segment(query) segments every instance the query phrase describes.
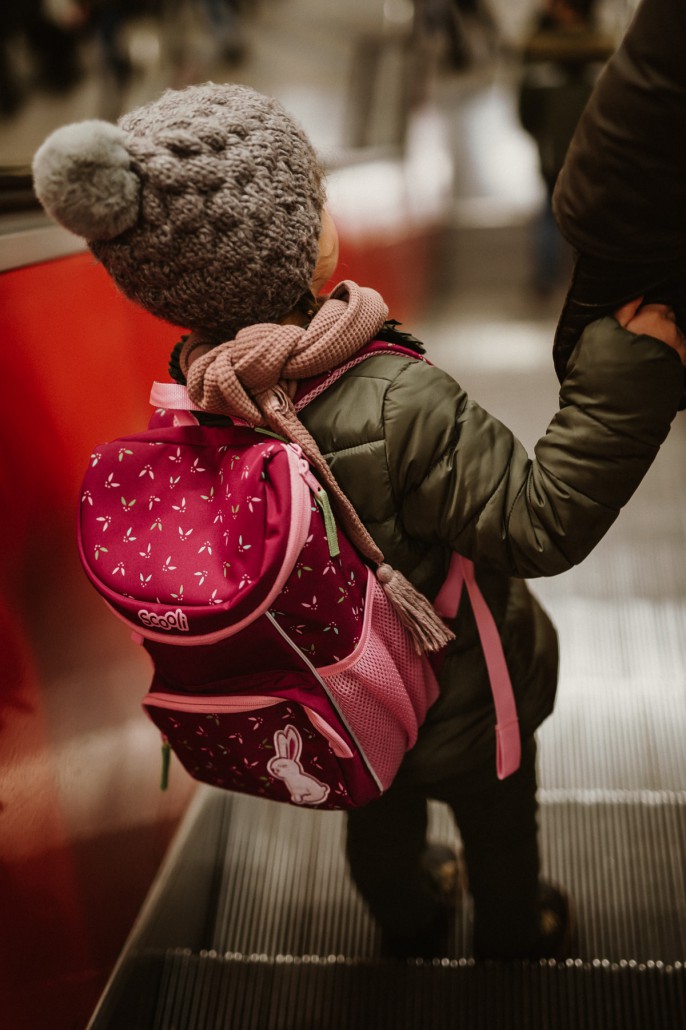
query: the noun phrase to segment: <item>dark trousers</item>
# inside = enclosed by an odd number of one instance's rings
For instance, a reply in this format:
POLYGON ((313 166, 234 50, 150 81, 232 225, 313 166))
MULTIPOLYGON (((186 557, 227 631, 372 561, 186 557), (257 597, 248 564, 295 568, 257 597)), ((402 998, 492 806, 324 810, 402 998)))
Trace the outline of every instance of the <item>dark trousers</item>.
POLYGON ((502 782, 497 779, 494 767, 477 770, 457 781, 441 781, 425 789, 394 784, 379 800, 348 814, 347 852, 350 871, 356 885, 374 917, 389 935, 410 939, 424 936, 436 922, 438 905, 430 878, 422 869, 421 858, 426 846, 428 797, 446 803, 452 811, 462 839, 474 909, 474 951, 479 957, 506 958, 526 958, 538 939, 538 913, 537 904, 539 865, 536 788, 536 746, 533 738, 524 744, 520 769, 502 782))

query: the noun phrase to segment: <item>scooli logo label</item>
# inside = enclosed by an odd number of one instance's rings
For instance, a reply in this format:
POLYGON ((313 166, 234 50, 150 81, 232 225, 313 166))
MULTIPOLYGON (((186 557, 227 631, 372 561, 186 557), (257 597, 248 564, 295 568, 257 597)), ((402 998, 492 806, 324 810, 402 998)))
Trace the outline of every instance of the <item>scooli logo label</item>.
POLYGON ((170 610, 160 615, 150 612, 144 609, 139 610, 137 614, 138 618, 145 626, 166 631, 175 630, 185 632, 189 632, 189 626, 187 618, 180 608, 175 611, 170 610))

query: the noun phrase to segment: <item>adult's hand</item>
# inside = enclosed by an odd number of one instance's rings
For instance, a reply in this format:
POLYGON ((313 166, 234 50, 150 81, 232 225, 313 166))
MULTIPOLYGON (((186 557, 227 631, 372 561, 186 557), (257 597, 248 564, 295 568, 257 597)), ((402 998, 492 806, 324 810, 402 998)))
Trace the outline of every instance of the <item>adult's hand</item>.
POLYGON ((677 324, 676 317, 672 308, 664 304, 653 303, 643 304, 643 298, 639 297, 625 304, 614 313, 614 317, 622 327, 638 335, 648 335, 661 341, 676 351, 682 363, 686 366, 686 338, 677 324))

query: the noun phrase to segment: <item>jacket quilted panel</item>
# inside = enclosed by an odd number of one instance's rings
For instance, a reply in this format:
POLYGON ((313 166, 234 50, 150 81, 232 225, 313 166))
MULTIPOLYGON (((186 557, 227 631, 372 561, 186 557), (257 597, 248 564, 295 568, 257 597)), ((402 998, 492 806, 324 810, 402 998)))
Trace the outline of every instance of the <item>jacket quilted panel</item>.
MULTIPOLYGON (((557 641, 550 621, 528 589, 522 577, 555 575, 582 561, 608 529, 647 471, 676 411, 681 389, 681 366, 675 353, 658 341, 628 333, 608 318, 589 326, 574 353, 560 396, 560 406, 532 460, 507 428, 476 404, 448 374, 422 361, 393 355, 373 356, 357 366, 302 411, 301 418, 313 434, 337 478, 387 558, 429 596, 435 596, 445 574, 451 548, 474 560, 482 589, 500 629, 517 699, 523 737, 534 731, 553 707, 557 676, 557 641)), ((450 647, 441 675, 441 693, 400 773, 428 782, 495 760, 494 715, 487 675, 468 603, 462 603, 457 620, 457 639, 450 647)))

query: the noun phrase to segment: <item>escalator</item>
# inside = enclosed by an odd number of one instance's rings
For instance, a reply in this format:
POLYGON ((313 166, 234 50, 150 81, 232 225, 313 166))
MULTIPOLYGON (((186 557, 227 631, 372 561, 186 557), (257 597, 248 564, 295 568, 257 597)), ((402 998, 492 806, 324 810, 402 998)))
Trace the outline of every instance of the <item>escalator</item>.
MULTIPOLYGON (((542 864, 548 875, 567 884, 576 902, 578 929, 574 956, 563 962, 517 963, 473 962, 470 944, 471 915, 468 896, 462 898, 449 948, 441 959, 400 962, 381 959, 379 934, 349 882, 343 858, 343 815, 305 811, 208 789, 200 791, 93 1020, 89 1030, 338 1030, 345 1028, 461 1030, 549 1030, 678 1030, 686 1025, 685 932, 686 796, 683 792, 541 791, 542 864)), ((436 804, 431 810, 431 838, 452 841, 456 835, 446 809, 436 804)))

